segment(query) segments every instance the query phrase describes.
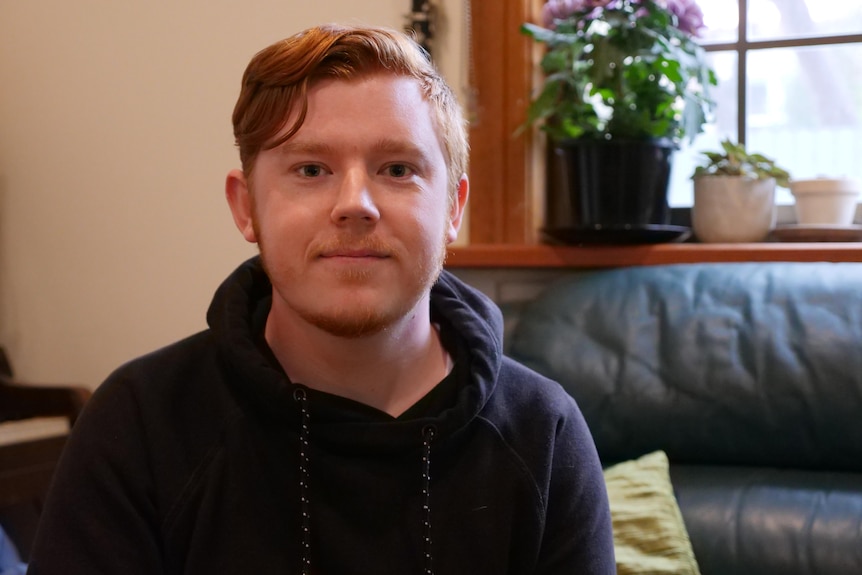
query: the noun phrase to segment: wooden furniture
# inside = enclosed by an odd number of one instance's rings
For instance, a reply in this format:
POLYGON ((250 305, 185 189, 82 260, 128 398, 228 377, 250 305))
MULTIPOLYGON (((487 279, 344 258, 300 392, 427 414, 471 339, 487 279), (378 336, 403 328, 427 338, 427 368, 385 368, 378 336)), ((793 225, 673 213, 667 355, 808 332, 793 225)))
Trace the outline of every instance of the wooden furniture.
POLYGON ((729 244, 670 243, 645 245, 561 246, 542 244, 472 244, 468 246, 450 248, 445 265, 450 268, 566 268, 578 269, 683 263, 762 261, 816 261, 847 262, 862 261, 862 242, 833 243, 829 242, 799 243, 760 242, 762 243, 729 244))
POLYGON ((74 422, 90 395, 90 389, 78 386, 51 386, 27 384, 16 380, 4 351, 0 347, 0 525, 14 543, 25 561, 34 536, 43 501, 56 465, 66 441, 68 429, 74 422), (65 420, 65 429, 56 419, 65 420))

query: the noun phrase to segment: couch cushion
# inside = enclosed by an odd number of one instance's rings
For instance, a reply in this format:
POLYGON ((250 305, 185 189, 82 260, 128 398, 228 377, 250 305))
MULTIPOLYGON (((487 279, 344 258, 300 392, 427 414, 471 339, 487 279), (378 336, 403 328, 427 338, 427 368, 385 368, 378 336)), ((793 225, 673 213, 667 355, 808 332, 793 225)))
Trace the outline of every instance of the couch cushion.
POLYGON ((862 303, 862 263, 737 263, 729 264, 687 264, 607 270, 558 281, 523 309, 508 349, 514 358, 560 382, 578 401, 594 435, 600 455, 606 463, 630 459, 658 449, 666 451, 672 462, 709 463, 862 471, 862 303))
POLYGON ((787 470, 783 469, 672 465, 670 473, 689 536, 703 575, 722 574, 747 575, 858 575, 862 570, 862 474, 787 470))

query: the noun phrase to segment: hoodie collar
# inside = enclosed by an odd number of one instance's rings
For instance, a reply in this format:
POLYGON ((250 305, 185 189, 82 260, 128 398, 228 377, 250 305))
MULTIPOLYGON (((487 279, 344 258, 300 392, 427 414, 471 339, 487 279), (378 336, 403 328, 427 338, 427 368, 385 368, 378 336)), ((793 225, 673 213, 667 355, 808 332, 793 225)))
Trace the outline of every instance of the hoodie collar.
MULTIPOLYGON (((481 410, 494 390, 502 356, 503 315, 487 297, 462 282, 449 272, 443 271, 431 290, 431 314, 439 320, 444 343, 465 349, 446 349, 457 360, 453 375, 458 379, 455 403, 437 413, 406 420, 389 420, 361 416, 371 409, 349 400, 313 390, 307 391, 317 441, 398 447, 403 441, 414 446, 422 428, 430 424, 436 426, 439 440, 466 426, 481 410)), ((272 287, 257 256, 240 265, 218 288, 208 311, 207 320, 216 343, 221 361, 229 372, 228 379, 239 397, 252 409, 298 426, 299 418, 294 392, 302 383, 290 381, 263 343, 261 322, 254 319, 266 316, 271 301, 272 287)))

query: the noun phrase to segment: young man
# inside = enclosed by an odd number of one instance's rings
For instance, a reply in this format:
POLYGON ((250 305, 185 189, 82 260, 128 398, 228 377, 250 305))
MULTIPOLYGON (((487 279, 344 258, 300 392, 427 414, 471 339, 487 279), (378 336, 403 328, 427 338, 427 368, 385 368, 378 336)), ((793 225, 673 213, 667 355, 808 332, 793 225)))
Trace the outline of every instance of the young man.
POLYGON ((596 574, 615 573, 610 519, 602 474, 591 437, 573 400, 557 385, 502 356, 501 313, 490 301, 442 270, 446 245, 456 238, 467 196, 467 146, 463 119, 453 94, 413 42, 393 31, 326 26, 303 32, 258 52, 247 68, 233 118, 243 168, 227 175, 226 194, 236 225, 247 240, 258 244, 261 256, 241 265, 217 290, 208 314, 208 330, 121 367, 98 389, 75 428, 46 505, 31 567, 31 574, 390 574, 397 575, 596 574))

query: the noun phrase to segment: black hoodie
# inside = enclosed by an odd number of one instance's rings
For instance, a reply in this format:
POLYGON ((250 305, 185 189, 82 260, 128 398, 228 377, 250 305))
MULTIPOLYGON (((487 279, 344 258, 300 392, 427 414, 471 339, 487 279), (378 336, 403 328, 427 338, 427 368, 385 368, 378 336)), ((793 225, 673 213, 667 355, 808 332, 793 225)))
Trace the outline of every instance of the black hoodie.
POLYGON ((271 287, 256 257, 238 268, 217 290, 208 314, 209 329, 122 366, 97 390, 76 425, 59 466, 42 517, 29 571, 32 575, 279 574, 390 574, 397 575, 598 574, 615 573, 610 519, 602 474, 594 445, 578 408, 561 387, 503 356, 501 312, 486 298, 445 271, 431 290, 431 312, 454 363, 452 373, 424 398, 398 418, 359 403, 307 388, 288 379, 263 341, 262 330, 271 299, 271 287))

